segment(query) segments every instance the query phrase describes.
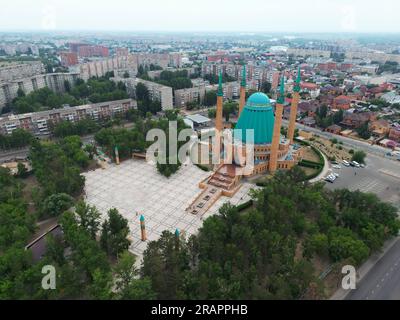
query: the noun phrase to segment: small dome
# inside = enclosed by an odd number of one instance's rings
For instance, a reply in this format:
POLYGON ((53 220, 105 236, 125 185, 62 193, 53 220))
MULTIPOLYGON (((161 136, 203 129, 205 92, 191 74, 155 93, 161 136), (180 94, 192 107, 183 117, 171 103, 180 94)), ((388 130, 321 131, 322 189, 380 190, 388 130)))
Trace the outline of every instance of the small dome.
POLYGON ((252 94, 247 101, 247 105, 250 106, 254 107, 255 106, 260 106, 264 107, 266 106, 270 106, 271 103, 269 98, 266 94, 259 92, 252 94))

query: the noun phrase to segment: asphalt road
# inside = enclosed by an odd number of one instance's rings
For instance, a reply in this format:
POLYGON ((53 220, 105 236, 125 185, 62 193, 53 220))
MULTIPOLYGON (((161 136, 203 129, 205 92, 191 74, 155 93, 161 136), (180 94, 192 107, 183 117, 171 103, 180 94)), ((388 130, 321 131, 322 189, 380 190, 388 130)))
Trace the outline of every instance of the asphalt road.
MULTIPOLYGON (((365 192, 375 193, 383 200, 391 203, 400 209, 400 162, 388 160, 374 155, 369 155, 366 160, 367 165, 366 168, 344 167, 342 164, 342 169, 333 169, 333 172, 337 172, 340 176, 333 184, 327 183, 326 187, 331 190, 343 188, 365 192)), ((357 289, 350 292, 345 299, 350 300, 396 300, 400 299, 400 238, 398 238, 394 244, 371 269, 357 285, 357 289)), ((374 264, 375 261, 366 263, 374 264)))
POLYGON ((338 173, 340 176, 333 184, 327 183, 326 187, 331 190, 336 189, 347 188, 352 191, 359 190, 363 192, 375 193, 383 200, 391 203, 400 209, 400 162, 387 159, 370 154, 366 157, 366 168, 362 168, 346 167, 342 165, 342 169, 332 169, 332 171, 338 173))
MULTIPOLYGON (((337 135, 322 131, 319 129, 310 127, 297 123, 297 128, 299 129, 306 130, 325 138, 330 139, 336 138, 340 142, 342 142, 344 146, 356 150, 362 150, 370 154, 374 154, 386 158, 390 160, 395 160, 395 158, 389 157, 385 155, 391 150, 377 145, 372 145, 367 142, 365 142, 342 136, 337 135)), ((288 126, 288 121, 283 119, 283 125, 288 126)))
POLYGON ((0 162, 4 162, 12 160, 18 158, 25 158, 27 155, 29 150, 28 148, 24 148, 22 149, 7 151, 1 151, 0 154, 0 162))
POLYGON ((361 282, 357 284, 357 289, 352 291, 347 295, 346 300, 400 300, 400 238, 394 244, 374 266, 361 281, 361 282))
MULTIPOLYGON (((1 162, 5 162, 19 158, 26 158, 29 152, 29 148, 21 148, 21 149, 6 151, 0 151, 0 164, 1 162)), ((87 135, 89 136, 82 137, 82 142, 85 144, 91 143, 94 139, 94 135, 87 135)))

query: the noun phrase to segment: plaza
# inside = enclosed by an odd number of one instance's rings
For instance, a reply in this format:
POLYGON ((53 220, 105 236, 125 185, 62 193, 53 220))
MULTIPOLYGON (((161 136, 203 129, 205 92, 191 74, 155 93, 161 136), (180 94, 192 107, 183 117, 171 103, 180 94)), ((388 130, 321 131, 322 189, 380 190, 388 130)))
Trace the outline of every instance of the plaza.
POLYGON ((250 200, 249 192, 254 186, 248 183, 243 183, 241 188, 232 198, 222 197, 211 207, 203 217, 191 215, 186 210, 202 191, 199 187, 200 182, 211 176, 212 172, 206 172, 191 164, 183 165, 179 171, 168 179, 158 173, 155 166, 142 160, 128 160, 118 165, 112 164, 106 169, 98 169, 84 174, 86 179, 85 192, 85 201, 89 204, 97 207, 101 214, 102 221, 106 219, 108 210, 115 208, 129 221, 131 246, 130 251, 137 256, 141 257, 148 243, 141 240, 140 223, 140 216, 144 215, 148 242, 159 239, 163 231, 169 231, 174 233, 177 228, 182 234, 188 236, 195 234, 202 225, 203 220, 212 215, 217 214, 221 206, 228 201, 235 206, 250 200))

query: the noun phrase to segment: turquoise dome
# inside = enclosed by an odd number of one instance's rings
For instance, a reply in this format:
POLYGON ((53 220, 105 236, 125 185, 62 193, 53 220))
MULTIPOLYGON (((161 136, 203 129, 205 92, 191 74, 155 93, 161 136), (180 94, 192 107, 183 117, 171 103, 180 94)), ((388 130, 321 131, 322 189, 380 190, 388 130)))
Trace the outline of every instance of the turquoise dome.
POLYGON ((259 92, 249 97, 236 126, 234 134, 235 139, 240 139, 244 144, 247 141, 246 130, 254 129, 254 144, 258 145, 271 144, 272 142, 275 118, 273 107, 268 96, 259 92))
POLYGON ((271 104, 269 97, 266 94, 259 92, 252 94, 249 98, 247 102, 247 105, 252 106, 261 106, 263 107, 271 104))

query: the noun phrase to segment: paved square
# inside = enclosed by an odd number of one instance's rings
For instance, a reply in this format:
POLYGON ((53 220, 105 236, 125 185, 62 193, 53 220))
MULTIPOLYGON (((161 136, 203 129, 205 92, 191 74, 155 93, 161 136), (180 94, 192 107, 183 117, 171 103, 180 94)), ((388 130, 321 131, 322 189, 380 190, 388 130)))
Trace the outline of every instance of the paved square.
MULTIPOLYGON (((83 174, 86 178, 85 193, 85 201, 90 204, 96 206, 102 215, 102 221, 106 218, 109 209, 116 208, 128 220, 131 232, 130 236, 132 243, 130 250, 135 254, 141 257, 147 245, 140 240, 140 228, 139 217, 143 214, 145 218, 148 241, 157 240, 163 231, 168 230, 174 233, 177 228, 188 236, 196 233, 202 224, 202 220, 198 217, 191 215, 185 211, 202 191, 199 187, 200 182, 210 176, 212 172, 205 172, 191 164, 183 167, 174 175, 168 179, 159 174, 154 166, 144 161, 138 160, 124 161, 120 166, 112 165, 106 169, 100 169, 83 174)), ((253 185, 245 183, 233 198, 222 197, 212 206, 203 219, 217 213, 220 207, 228 201, 235 205, 243 203, 250 199, 248 194, 253 185)))

